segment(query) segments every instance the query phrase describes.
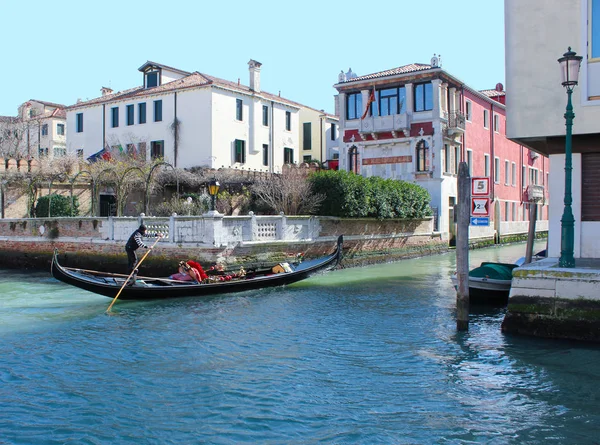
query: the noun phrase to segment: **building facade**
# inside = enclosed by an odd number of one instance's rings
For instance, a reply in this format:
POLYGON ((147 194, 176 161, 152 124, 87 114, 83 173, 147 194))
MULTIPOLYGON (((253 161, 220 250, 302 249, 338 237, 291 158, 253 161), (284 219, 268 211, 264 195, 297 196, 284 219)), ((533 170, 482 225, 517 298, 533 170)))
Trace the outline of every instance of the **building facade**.
POLYGON ((17 116, 6 117, 0 116, 0 153, 4 159, 13 159, 18 160, 25 159, 29 160, 41 157, 60 157, 66 155, 66 113, 64 105, 32 99, 24 103, 19 107, 17 116))
POLYGON ((338 146, 339 140, 339 120, 337 116, 326 113, 322 110, 318 110, 308 107, 300 105, 299 117, 300 123, 300 152, 301 156, 298 162, 303 162, 308 163, 312 161, 318 161, 327 167, 335 169, 337 164, 336 161, 339 156, 338 146))
MULTIPOLYGON (((492 226, 498 227, 501 222, 515 222, 529 219, 530 185, 545 186, 548 176, 548 164, 547 159, 506 138, 505 92, 499 83, 494 90, 476 91, 442 69, 440 59, 435 55, 429 64, 412 64, 359 77, 351 71, 340 74, 336 85, 341 134, 339 154, 340 168, 366 176, 376 176, 414 182, 426 188, 431 196, 431 206, 436 217, 436 227, 451 243, 455 232, 453 210, 457 200, 457 181, 458 165, 462 160, 467 161, 471 177, 488 177, 490 185, 488 211, 492 226)), ((543 203, 538 206, 539 218, 547 218, 547 211, 543 203)))
POLYGON ((542 9, 535 0, 505 0, 506 53, 506 80, 509 87, 507 97, 509 120, 506 136, 549 157, 552 174, 550 186, 549 257, 559 257, 561 250, 561 218, 564 207, 565 177, 565 111, 567 95, 561 83, 561 75, 558 60, 569 47, 583 57, 578 84, 572 93, 572 103, 575 114, 572 143, 572 209, 575 222, 574 258, 600 258, 600 239, 597 235, 600 227, 600 0, 546 0, 542 9))
POLYGON ((197 72, 192 73, 152 62, 147 62, 139 68, 143 81, 142 86, 118 92, 103 87, 101 97, 67 107, 67 126, 69 130, 68 150, 77 152, 86 158, 103 150, 127 152, 146 160, 161 158, 175 167, 183 168, 201 166, 212 168, 226 167, 260 171, 279 172, 284 164, 302 162, 302 157, 299 139, 300 129, 299 113, 302 106, 279 96, 262 91, 260 87, 261 63, 249 60, 249 85, 228 81, 197 72))

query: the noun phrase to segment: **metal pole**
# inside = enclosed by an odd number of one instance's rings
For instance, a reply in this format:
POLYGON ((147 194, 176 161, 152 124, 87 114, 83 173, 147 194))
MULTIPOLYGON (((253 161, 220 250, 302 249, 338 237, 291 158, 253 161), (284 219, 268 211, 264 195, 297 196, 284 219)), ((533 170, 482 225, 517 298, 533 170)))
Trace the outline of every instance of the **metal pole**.
POLYGON ((466 162, 459 163, 458 184, 457 226, 456 245, 457 279, 458 280, 457 295, 457 311, 456 313, 457 331, 467 331, 469 324, 469 287, 468 283, 469 263, 469 239, 471 184, 468 166, 466 162))
POLYGON ((559 266, 566 268, 575 268, 574 251, 574 217, 572 211, 572 191, 571 187, 572 181, 572 129, 574 114, 571 100, 572 88, 567 88, 567 93, 568 99, 565 116, 566 124, 565 153, 565 181, 564 204, 564 210, 561 222, 561 255, 559 261, 559 266))

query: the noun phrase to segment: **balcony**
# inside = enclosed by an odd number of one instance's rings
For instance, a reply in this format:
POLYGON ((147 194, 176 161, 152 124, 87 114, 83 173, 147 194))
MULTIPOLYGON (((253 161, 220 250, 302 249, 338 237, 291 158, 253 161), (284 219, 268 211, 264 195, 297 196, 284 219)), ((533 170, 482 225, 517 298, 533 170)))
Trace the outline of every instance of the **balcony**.
POLYGON ((455 137, 464 133, 466 126, 466 119, 465 114, 459 111, 453 112, 444 112, 444 119, 446 119, 447 124, 445 125, 444 132, 444 136, 451 138, 455 137))
POLYGON ((528 201, 535 203, 542 203, 545 201, 544 190, 544 186, 534 185, 529 185, 526 190, 526 196, 528 201))
POLYGON ((410 126, 408 114, 402 114, 370 117, 360 120, 359 127, 359 132, 364 139, 366 139, 366 134, 372 134, 373 139, 377 139, 377 133, 387 132, 391 132, 394 138, 401 137, 408 137, 410 133, 410 126))

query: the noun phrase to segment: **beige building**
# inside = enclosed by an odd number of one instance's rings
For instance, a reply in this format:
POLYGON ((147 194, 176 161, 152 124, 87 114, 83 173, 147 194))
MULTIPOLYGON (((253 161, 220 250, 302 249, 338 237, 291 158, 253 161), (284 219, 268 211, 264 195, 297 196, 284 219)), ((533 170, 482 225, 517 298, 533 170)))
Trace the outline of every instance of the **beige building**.
POLYGON ((339 127, 339 121, 338 117, 306 106, 301 106, 299 113, 300 128, 299 129, 300 151, 299 162, 305 162, 318 161, 326 164, 330 169, 337 165, 337 160, 339 157, 338 145, 339 127))

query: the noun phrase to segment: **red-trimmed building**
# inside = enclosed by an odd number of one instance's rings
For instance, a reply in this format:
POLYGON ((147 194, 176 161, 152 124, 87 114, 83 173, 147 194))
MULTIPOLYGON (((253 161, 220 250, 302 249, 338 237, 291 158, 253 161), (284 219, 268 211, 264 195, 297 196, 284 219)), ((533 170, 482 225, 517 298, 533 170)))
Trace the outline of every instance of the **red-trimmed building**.
MULTIPOLYGON (((506 138, 505 95, 501 83, 493 90, 477 91, 442 69, 439 58, 434 56, 429 64, 412 64, 360 77, 351 72, 340 74, 335 88, 338 92, 336 113, 340 118, 339 169, 355 172, 364 176, 375 176, 415 182, 428 190, 431 196, 431 206, 436 216, 435 225, 444 238, 451 240, 454 232, 453 208, 457 201, 457 175, 459 162, 464 160, 468 163, 471 177, 489 177, 489 206, 490 226, 497 234, 522 231, 523 221, 528 221, 530 196, 546 193, 539 187, 547 185, 549 164, 546 158, 506 138)), ((547 199, 538 206, 538 219, 547 224, 547 199)), ((478 236, 477 228, 472 234, 478 236)))

